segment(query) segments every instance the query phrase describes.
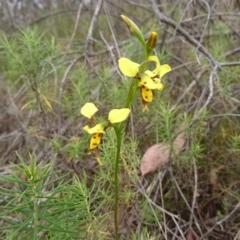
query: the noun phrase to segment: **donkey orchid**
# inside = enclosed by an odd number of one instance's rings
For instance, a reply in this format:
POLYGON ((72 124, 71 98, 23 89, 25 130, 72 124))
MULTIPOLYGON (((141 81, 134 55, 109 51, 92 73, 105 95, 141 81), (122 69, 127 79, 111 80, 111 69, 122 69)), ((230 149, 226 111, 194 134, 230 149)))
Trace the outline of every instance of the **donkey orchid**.
MULTIPOLYGON (((109 112, 108 117, 108 123, 105 127, 103 124, 99 123, 95 125, 95 126, 91 128, 87 125, 82 128, 88 133, 92 135, 89 148, 91 154, 94 150, 96 153, 96 157, 99 163, 101 164, 99 151, 98 147, 101 142, 103 135, 104 134, 106 129, 113 124, 121 122, 126 120, 130 113, 130 109, 126 108, 121 108, 123 109, 114 109, 109 112)), ((98 111, 98 108, 92 103, 86 103, 81 109, 81 114, 89 119, 93 123, 94 123, 93 119, 93 115, 98 111)))
POLYGON ((163 89, 163 85, 161 82, 161 78, 167 73, 171 71, 171 67, 168 64, 160 65, 160 62, 157 56, 149 56, 148 60, 140 65, 140 64, 136 63, 132 61, 127 58, 120 58, 118 62, 119 64, 119 68, 123 75, 134 78, 138 80, 139 80, 138 86, 139 86, 141 93, 142 100, 144 107, 143 111, 148 110, 148 103, 152 102, 153 98, 153 90, 157 90, 160 91, 163 89), (146 62, 153 62, 156 64, 156 68, 152 71, 147 69, 143 72, 139 71, 144 63, 146 66, 146 62))

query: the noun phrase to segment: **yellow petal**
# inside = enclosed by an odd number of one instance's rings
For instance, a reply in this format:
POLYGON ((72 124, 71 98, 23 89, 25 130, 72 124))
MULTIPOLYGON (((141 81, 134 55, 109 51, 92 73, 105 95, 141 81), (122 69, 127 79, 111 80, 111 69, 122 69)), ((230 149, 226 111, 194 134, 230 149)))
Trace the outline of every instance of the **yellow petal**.
POLYGON ((159 75, 160 78, 164 76, 167 73, 171 71, 171 67, 168 64, 160 65, 160 62, 157 56, 151 56, 147 59, 150 60, 155 61, 157 65, 155 70, 152 72, 156 75, 159 75))
POLYGON ((158 82, 155 82, 157 87, 156 89, 160 91, 162 90, 164 86, 163 85, 160 81, 156 81, 158 82))
POLYGON ((153 98, 153 92, 152 90, 147 88, 148 87, 142 86, 141 88, 141 92, 143 103, 145 102, 147 103, 152 102, 153 98))
POLYGON ((130 77, 136 77, 138 73, 139 69, 139 67, 140 65, 134 62, 133 62, 127 58, 120 58, 118 61, 119 68, 123 75, 130 77))
POLYGON ((167 73, 171 71, 171 67, 167 64, 163 64, 165 65, 161 65, 160 68, 160 77, 162 77, 167 73))
MULTIPOLYGON (((157 65, 155 61, 149 60, 145 60, 147 61, 142 62, 139 67, 139 74, 140 72, 139 76, 140 75, 145 72, 145 73, 149 74, 153 74, 152 71, 151 71, 147 69, 152 68, 153 65, 154 65, 156 69, 156 65, 157 65), (152 64, 153 62, 154 64, 152 64)), ((155 73, 154 76, 156 75, 155 73)))
POLYGON ((149 70, 146 70, 144 73, 146 74, 151 78, 155 77, 157 75, 155 73, 149 70))
POLYGON ((83 127, 84 130, 90 134, 100 133, 104 133, 104 128, 102 124, 96 124, 98 125, 93 126, 95 127, 89 128, 89 126, 87 126, 83 127))
POLYGON ((114 109, 109 112, 108 120, 112 123, 118 123, 123 121, 126 120, 130 113, 130 109, 128 108, 123 108, 121 109, 114 109))
POLYGON ((90 119, 91 119, 94 114, 98 111, 98 108, 92 103, 86 103, 81 109, 81 111, 80 111, 82 115, 90 119))
POLYGON ((153 61, 157 63, 157 65, 160 65, 160 62, 157 56, 149 56, 148 59, 149 60, 153 61))
POLYGON ((157 89, 158 87, 158 85, 146 74, 145 73, 142 77, 140 82, 139 83, 140 88, 142 86, 148 87, 146 88, 150 89, 157 89))
POLYGON ((160 73, 160 65, 161 67, 160 62, 157 56, 149 56, 148 60, 150 60, 156 62, 156 69, 153 71, 154 75, 159 75, 160 73))
POLYGON ((98 147, 98 146, 101 142, 101 141, 103 134, 101 133, 97 133, 95 134, 91 137, 90 144, 90 148, 89 146, 90 150, 92 150, 98 147))

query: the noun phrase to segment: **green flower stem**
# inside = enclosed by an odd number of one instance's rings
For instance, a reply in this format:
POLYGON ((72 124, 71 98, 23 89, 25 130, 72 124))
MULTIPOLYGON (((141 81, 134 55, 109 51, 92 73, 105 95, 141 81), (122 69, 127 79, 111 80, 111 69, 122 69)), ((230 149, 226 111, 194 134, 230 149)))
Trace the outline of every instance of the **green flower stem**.
POLYGON ((119 163, 121 146, 122 138, 122 130, 124 125, 122 123, 118 126, 115 126, 114 129, 116 134, 117 140, 117 148, 115 165, 114 174, 114 191, 115 195, 114 206, 114 216, 115 234, 116 235, 115 239, 118 240, 118 200, 119 196, 118 187, 119 186, 118 181, 118 175, 119 163))
MULTIPOLYGON (((117 125, 113 125, 115 132, 117 140, 117 148, 115 165, 114 174, 114 192, 115 196, 114 201, 114 217, 115 235, 115 239, 117 240, 119 239, 118 232, 118 210, 119 190, 118 175, 119 167, 120 153, 122 140, 122 136, 124 127, 124 122, 121 122, 121 123, 117 125)), ((131 108, 131 106, 135 97, 136 92, 138 88, 138 79, 133 79, 130 86, 125 106, 127 108, 131 108)), ((147 60, 151 52, 148 52, 146 47, 145 46, 145 50, 146 60, 147 60)))
POLYGON ((144 49, 145 53, 145 60, 147 60, 149 56, 150 56, 152 51, 150 49, 150 51, 146 48, 144 49))
MULTIPOLYGON (((118 240, 118 204, 119 194, 118 185, 119 187, 118 178, 119 165, 120 155, 121 145, 122 141, 122 137, 124 126, 124 122, 121 122, 121 123, 117 125, 113 125, 113 129, 114 128, 117 140, 117 148, 115 164, 114 175, 114 191, 115 195, 114 202, 114 217, 115 235, 115 239, 118 240)), ((133 79, 131 85, 129 89, 128 95, 125 107, 127 108, 131 108, 131 105, 133 101, 138 85, 138 81, 135 80, 137 79, 133 79)))

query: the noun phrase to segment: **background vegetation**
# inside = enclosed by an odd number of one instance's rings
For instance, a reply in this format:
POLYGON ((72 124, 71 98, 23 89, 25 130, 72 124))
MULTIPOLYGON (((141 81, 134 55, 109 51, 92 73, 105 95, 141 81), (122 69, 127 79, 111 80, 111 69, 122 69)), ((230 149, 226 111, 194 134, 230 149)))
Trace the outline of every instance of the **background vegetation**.
POLYGON ((99 108, 102 115, 107 114, 109 109, 121 107, 126 97, 126 89, 130 83, 118 70, 117 61, 122 55, 140 63, 143 57, 140 44, 130 34, 120 17, 122 13, 135 21, 148 37, 151 30, 157 31, 159 38, 155 53, 163 63, 167 63, 174 69, 163 79, 164 89, 150 106, 150 112, 142 112, 140 98, 136 99, 128 125, 121 155, 119 223, 121 239, 240 239, 240 125, 239 121, 240 101, 240 30, 240 4, 238 0, 224 1, 184 0, 172 1, 144 0, 120 1, 100 0, 91 2, 42 0, 36 1, 11 1, 5 0, 0 3, 0 110, 0 177, 1 181, 0 202, 0 239, 114 239, 113 216, 113 177, 115 149, 115 136, 110 130, 104 137, 101 152, 103 165, 99 166, 94 158, 88 154, 89 136, 81 128, 87 123, 78 110, 88 101, 93 101, 99 108), (171 154, 169 163, 142 178, 139 169, 142 155, 153 144, 162 142, 172 144, 182 123, 184 123, 185 145, 179 154, 171 154))

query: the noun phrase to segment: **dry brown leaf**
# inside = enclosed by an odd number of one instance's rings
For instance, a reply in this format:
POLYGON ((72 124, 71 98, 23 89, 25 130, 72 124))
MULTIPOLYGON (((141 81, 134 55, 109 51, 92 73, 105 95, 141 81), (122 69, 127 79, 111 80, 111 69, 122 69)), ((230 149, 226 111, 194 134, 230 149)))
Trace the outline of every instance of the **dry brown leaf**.
POLYGON ((181 132, 176 138, 174 142, 174 146, 175 154, 178 154, 183 147, 186 141, 185 138, 185 133, 183 132, 186 127, 186 123, 182 123, 175 131, 176 132, 181 132))
POLYGON ((177 137, 174 142, 174 146, 175 154, 178 154, 183 147, 185 143, 185 135, 182 131, 182 133, 180 133, 177 137))
POLYGON ((186 240, 195 240, 195 238, 192 231, 193 230, 189 230, 186 236, 186 240))
MULTIPOLYGON (((166 164, 169 160, 169 147, 167 144, 163 143, 159 143, 152 146, 147 150, 143 156, 141 161, 140 168, 142 176, 146 175, 147 173, 152 172, 156 170, 160 167, 166 164)), ((184 133, 180 133, 177 137, 174 142, 174 148, 175 154, 179 153, 179 152, 183 147, 185 143, 185 135, 184 133)))
POLYGON ((146 151, 142 158, 141 165, 140 163, 140 168, 142 176, 146 175, 147 173, 155 171, 155 170, 164 165, 169 161, 169 148, 167 145, 167 144, 160 143, 152 146, 146 151))

